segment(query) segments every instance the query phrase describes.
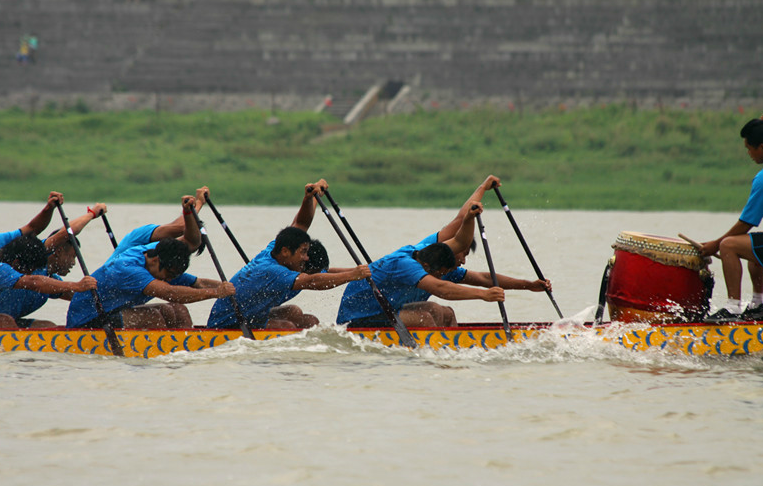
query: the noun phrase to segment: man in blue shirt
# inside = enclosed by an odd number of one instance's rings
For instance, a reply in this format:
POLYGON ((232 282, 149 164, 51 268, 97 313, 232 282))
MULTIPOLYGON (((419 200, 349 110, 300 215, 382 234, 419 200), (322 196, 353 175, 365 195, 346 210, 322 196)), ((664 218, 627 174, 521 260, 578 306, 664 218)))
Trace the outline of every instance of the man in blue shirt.
MULTIPOLYGON (((370 277, 370 272, 367 265, 361 265, 347 270, 320 272, 325 265, 318 265, 318 271, 305 272, 305 265, 310 259, 309 252, 312 241, 307 232, 312 222, 317 204, 314 194, 322 194, 329 185, 322 179, 315 183, 306 185, 302 203, 291 225, 280 232, 274 240, 231 279, 236 288, 236 299, 247 322, 252 328, 285 329, 308 328, 318 324, 318 319, 310 314, 305 314, 297 305, 282 305, 303 290, 327 290, 349 282, 370 277)), ((238 325, 230 299, 219 299, 212 307, 207 326, 211 328, 236 328, 238 325)))
MULTIPOLYGON (((183 239, 185 231, 185 219, 188 215, 182 214, 169 223, 161 224, 148 224, 138 227, 122 237, 117 247, 107 261, 108 263, 117 258, 124 252, 133 247, 155 243, 165 238, 176 238, 183 239)), ((157 312, 161 314, 162 318, 169 328, 189 328, 194 325, 189 311, 185 305, 177 302, 160 302, 141 305, 137 312, 147 312, 151 316, 155 316, 157 312)), ((199 214, 206 201, 206 195, 210 192, 207 186, 196 189, 195 209, 199 214)), ((203 243, 196 251, 197 255, 203 251, 203 243)))
MULTIPOLYGON (((757 232, 747 233, 754 227, 758 226, 763 218, 763 169, 753 179, 750 195, 738 221, 720 238, 702 244, 701 251, 702 256, 710 256, 719 251, 722 264, 728 299, 721 309, 706 319, 711 322, 763 320, 763 256, 763 233, 757 232), (748 260, 748 268, 753 287, 753 297, 747 309, 743 312, 741 301, 742 259, 748 260)), ((763 118, 751 120, 744 125, 740 133, 750 157, 756 164, 763 164, 763 118)))
MULTIPOLYGON (((501 183, 498 178, 491 175, 479 186, 463 205, 454 219, 438 232, 427 237, 417 244, 406 246, 374 262, 370 266, 375 284, 396 310, 400 319, 408 326, 457 326, 457 320, 453 309, 427 300, 433 295, 448 300, 480 299, 491 302, 504 300, 504 289, 522 289, 541 291, 552 288, 550 282, 538 280, 532 281, 518 279, 498 274, 498 287, 494 287, 489 272, 478 272, 468 271, 462 267, 470 250, 476 247, 474 240, 474 219, 476 214, 482 212, 481 201, 485 193, 501 183)), ((389 327, 390 324, 373 296, 370 286, 367 282, 353 282, 345 289, 337 319, 338 324, 349 323, 347 327, 389 327)))
MULTIPOLYGON (((95 278, 88 276, 77 282, 66 282, 43 275, 33 274, 35 270, 45 266, 47 258, 47 251, 44 245, 35 235, 23 235, 15 238, 4 245, 0 251, 0 293, 11 289, 28 291, 45 294, 56 294, 69 295, 76 292, 84 292, 95 289, 97 283, 95 278)), ((19 327, 12 316, 5 314, 0 314, 0 329, 18 329, 19 327)))
POLYGON ((98 292, 104 311, 104 315, 98 315, 92 294, 78 294, 72 299, 67 316, 67 328, 102 328, 107 319, 114 327, 157 329, 172 327, 176 324, 168 321, 157 308, 144 305, 154 297, 174 303, 184 304, 233 295, 235 291, 233 284, 207 279, 203 279, 184 273, 189 264, 191 252, 198 248, 201 243, 200 231, 189 208, 196 203, 194 196, 183 196, 184 235, 179 238, 165 238, 158 241, 126 248, 115 258, 109 260, 92 274, 99 281, 98 292))
MULTIPOLYGON (((24 318, 28 315, 42 307, 50 297, 70 300, 73 293, 50 295, 34 291, 19 289, 7 289, 0 292, 0 313, 12 317, 20 328, 42 328, 56 326, 53 322, 47 320, 24 318)), ((46 265, 31 272, 37 275, 44 275, 59 280, 69 274, 76 262, 76 254, 66 230, 62 227, 43 241, 48 254, 46 265)), ((92 208, 88 207, 86 213, 70 222, 70 227, 75 235, 79 234, 89 222, 107 211, 106 204, 98 203, 92 208)))

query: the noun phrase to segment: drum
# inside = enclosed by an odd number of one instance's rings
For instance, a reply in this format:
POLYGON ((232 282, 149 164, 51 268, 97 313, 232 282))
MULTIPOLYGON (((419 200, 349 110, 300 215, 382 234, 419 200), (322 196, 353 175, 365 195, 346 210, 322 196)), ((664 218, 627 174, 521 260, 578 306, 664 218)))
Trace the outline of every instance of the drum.
POLYGON ((705 260, 694 247, 682 240, 633 232, 620 232, 613 247, 615 252, 605 295, 612 321, 653 323, 692 322, 701 321, 707 314, 714 281, 705 260))

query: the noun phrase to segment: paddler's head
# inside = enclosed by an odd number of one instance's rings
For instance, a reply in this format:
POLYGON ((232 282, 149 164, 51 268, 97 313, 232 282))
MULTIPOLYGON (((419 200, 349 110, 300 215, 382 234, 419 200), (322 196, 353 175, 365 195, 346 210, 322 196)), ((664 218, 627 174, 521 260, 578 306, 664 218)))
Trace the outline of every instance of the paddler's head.
POLYGON ((159 280, 168 281, 173 280, 185 272, 189 266, 190 258, 190 251, 187 245, 181 241, 173 238, 164 238, 152 249, 145 252, 146 260, 146 268, 153 277, 159 280))
POLYGON ((413 253, 413 258, 420 263, 427 273, 437 278, 440 278, 456 268, 457 264, 455 255, 450 247, 444 243, 435 243, 413 253))
POLYGON ((307 231, 291 226, 280 231, 276 238, 274 246, 271 255, 278 263, 293 271, 303 272, 305 264, 309 259, 308 253, 311 241, 307 231))

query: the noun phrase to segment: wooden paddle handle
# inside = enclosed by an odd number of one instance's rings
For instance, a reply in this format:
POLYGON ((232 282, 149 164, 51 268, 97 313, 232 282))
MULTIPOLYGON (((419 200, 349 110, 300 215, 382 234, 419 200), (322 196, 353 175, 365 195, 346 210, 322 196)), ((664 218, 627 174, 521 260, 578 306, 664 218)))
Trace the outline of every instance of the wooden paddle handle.
MULTIPOLYGON (((700 243, 686 236, 681 233, 678 233, 678 236, 693 246, 695 249, 700 250, 702 246, 700 243)), ((718 258, 720 260, 720 256, 716 253, 711 256, 718 258)))

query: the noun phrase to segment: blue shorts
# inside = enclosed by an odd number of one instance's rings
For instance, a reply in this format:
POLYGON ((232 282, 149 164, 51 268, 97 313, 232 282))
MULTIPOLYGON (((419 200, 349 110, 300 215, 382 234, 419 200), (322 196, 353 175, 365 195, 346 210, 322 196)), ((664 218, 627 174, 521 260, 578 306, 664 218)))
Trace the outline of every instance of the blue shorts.
POLYGON ((753 254, 754 254, 759 264, 763 266, 763 233, 759 232, 750 233, 750 236, 753 254))

